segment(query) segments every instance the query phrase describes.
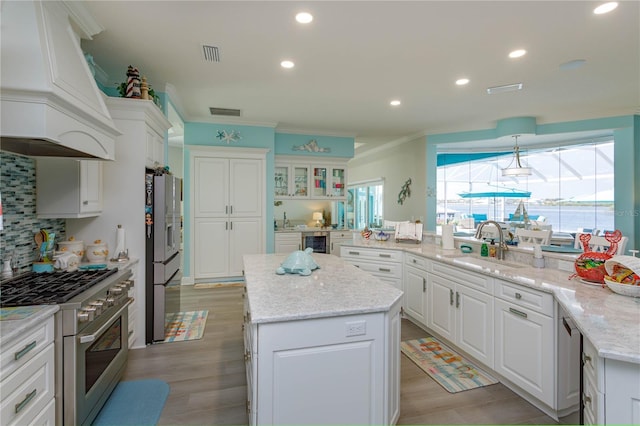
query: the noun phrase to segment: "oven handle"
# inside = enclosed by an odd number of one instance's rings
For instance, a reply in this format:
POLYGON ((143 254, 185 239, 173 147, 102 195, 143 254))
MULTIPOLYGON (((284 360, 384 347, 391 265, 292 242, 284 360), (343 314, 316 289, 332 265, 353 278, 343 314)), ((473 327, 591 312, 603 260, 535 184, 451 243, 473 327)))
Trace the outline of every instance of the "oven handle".
POLYGON ((124 305, 101 327, 92 334, 80 335, 78 336, 79 342, 81 344, 93 342, 93 341, 111 326, 111 319, 118 317, 132 302, 132 298, 128 298, 124 305))

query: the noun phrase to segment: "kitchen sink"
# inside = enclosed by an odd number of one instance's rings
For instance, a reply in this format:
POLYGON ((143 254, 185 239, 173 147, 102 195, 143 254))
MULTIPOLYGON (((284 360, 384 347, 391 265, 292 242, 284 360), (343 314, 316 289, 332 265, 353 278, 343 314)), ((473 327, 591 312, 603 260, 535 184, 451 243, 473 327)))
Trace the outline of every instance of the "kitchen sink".
POLYGON ((525 264, 513 263, 493 258, 481 258, 473 256, 453 255, 449 256, 444 256, 447 258, 458 264, 463 264, 482 268, 499 270, 525 268, 529 266, 525 264))

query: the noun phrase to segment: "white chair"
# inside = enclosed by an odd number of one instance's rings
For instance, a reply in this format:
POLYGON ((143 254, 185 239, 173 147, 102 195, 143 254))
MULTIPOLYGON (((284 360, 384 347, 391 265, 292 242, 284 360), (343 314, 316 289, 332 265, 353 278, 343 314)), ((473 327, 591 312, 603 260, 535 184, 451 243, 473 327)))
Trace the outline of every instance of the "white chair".
MULTIPOLYGON (((588 242, 589 247, 587 251, 596 252, 606 252, 609 248, 611 246, 611 242, 606 239, 603 235, 596 236, 592 234, 588 242)), ((617 244, 617 249, 610 255, 624 254, 626 246, 628 241, 628 237, 622 236, 620 241, 617 244)), ((584 250, 582 242, 580 239, 581 233, 577 233, 575 239, 574 248, 584 250)))
POLYGON ((551 237, 552 231, 550 230, 531 230, 520 228, 516 229, 516 236, 518 240, 518 244, 523 246, 540 245, 549 245, 551 237))

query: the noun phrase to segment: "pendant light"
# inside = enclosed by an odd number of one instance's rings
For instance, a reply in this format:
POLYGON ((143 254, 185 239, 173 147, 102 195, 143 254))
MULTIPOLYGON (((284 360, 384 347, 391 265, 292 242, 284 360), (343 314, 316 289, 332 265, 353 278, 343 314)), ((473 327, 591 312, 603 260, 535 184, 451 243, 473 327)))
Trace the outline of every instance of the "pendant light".
POLYGON ((514 153, 514 157, 511 162, 507 168, 502 169, 502 176, 512 177, 515 176, 527 176, 532 174, 532 169, 529 167, 522 167, 520 160, 520 153, 518 145, 518 137, 521 135, 514 135, 515 141, 514 153))

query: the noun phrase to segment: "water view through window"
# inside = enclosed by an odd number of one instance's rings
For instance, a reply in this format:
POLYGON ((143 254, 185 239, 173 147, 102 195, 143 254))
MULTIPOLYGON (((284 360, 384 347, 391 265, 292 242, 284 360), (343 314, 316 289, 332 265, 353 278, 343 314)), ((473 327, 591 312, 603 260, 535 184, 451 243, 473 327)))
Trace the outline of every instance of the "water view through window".
POLYGON ((447 222, 455 224, 460 228, 471 228, 480 221, 489 219, 509 223, 520 204, 524 207, 534 224, 558 232, 574 233, 583 230, 598 230, 602 232, 615 229, 613 140, 607 140, 566 146, 524 151, 523 162, 534 170, 531 176, 503 177, 500 171, 512 161, 511 153, 484 154, 459 162, 450 153, 448 161, 440 161, 437 178, 438 225, 447 222))

